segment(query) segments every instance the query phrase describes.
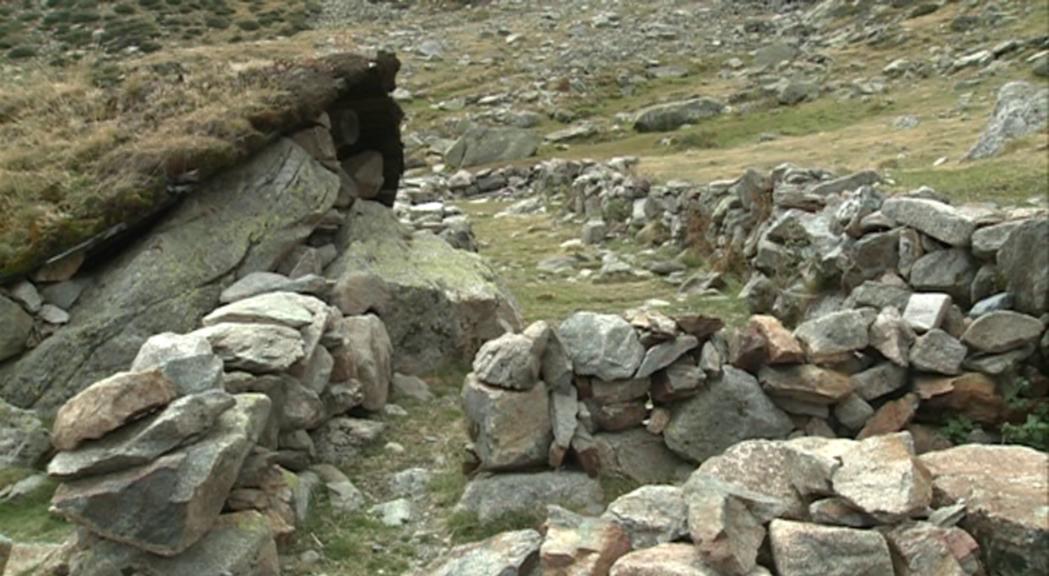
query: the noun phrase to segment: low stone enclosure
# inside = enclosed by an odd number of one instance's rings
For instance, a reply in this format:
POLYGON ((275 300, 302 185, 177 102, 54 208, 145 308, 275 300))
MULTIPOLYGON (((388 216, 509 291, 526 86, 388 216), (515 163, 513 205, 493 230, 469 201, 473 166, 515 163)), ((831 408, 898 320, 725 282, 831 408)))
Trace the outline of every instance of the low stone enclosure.
MULTIPOLYGON (((615 315, 578 312, 555 327, 542 322, 523 328, 516 306, 482 258, 431 233, 402 226, 391 209, 400 178, 399 156, 362 142, 395 142, 394 135, 349 138, 356 118, 362 134, 386 131, 337 106, 208 181, 112 258, 76 253, 6 287, 1 298, 0 465, 43 466, 61 483, 51 509, 79 527, 67 545, 43 550, 14 546, 0 540, 0 574, 278 575, 278 551, 306 519, 316 490, 353 500, 355 488, 339 470, 383 431, 369 415, 384 408, 396 373, 426 374, 449 360, 473 361, 461 393, 470 439, 464 469, 472 477, 457 508, 487 523, 516 512, 546 511, 543 532, 520 530, 452 550, 419 575, 841 575, 1040 574, 1049 569, 1049 461, 1044 451, 996 442, 1023 438, 1025 422, 1043 419, 1049 388, 1049 249, 1049 222, 1043 210, 951 205, 928 189, 886 199, 871 171, 842 177, 791 166, 700 187, 689 183, 648 184, 622 159, 603 164, 558 161, 405 185, 409 199, 423 204, 431 190, 559 196, 570 213, 582 218, 587 242, 627 233, 647 242, 699 246, 713 269, 691 278, 667 266, 655 272, 689 290, 718 290, 720 269, 747 273, 743 296, 756 314, 740 327, 700 314, 669 317, 651 308, 615 315), (599 475, 645 484, 605 507, 599 475), (937 430, 948 422, 965 423, 964 433, 947 439, 937 430), (37 414, 54 416, 49 431, 37 414)), ((366 100, 395 110, 384 92, 366 100)))

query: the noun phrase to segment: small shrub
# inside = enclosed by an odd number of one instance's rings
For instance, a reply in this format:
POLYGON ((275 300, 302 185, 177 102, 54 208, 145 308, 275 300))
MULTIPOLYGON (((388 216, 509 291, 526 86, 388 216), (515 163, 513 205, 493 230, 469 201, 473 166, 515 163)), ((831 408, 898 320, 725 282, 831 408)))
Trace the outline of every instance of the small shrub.
POLYGON ((253 31, 257 30, 261 27, 258 21, 252 20, 239 20, 236 24, 241 30, 248 31, 253 31))
POLYGON ((113 11, 117 14, 123 15, 127 15, 134 14, 136 11, 132 5, 128 4, 118 4, 114 6, 113 11))
POLYGON ((35 57, 38 54, 35 48, 23 45, 21 46, 17 46, 11 49, 7 53, 7 58, 14 60, 23 59, 35 57))
POLYGON ((150 8, 156 8, 161 4, 161 0, 137 0, 140 7, 149 9, 150 8))
POLYGON ((1003 442, 1009 444, 1020 444, 1043 451, 1049 451, 1049 404, 1042 404, 1027 416, 1026 421, 1022 424, 1016 425, 1009 423, 1003 425, 1001 430, 1003 442))
POLYGON ((74 23, 83 24, 91 23, 99 21, 101 19, 101 15, 97 12, 93 11, 76 11, 70 17, 70 21, 74 23))
POLYGON ((956 416, 948 419, 941 428, 941 433, 956 446, 968 442, 971 433, 976 429, 976 425, 969 419, 963 416, 956 416))
POLYGON ((48 13, 42 20, 42 24, 45 26, 56 26, 70 21, 72 16, 71 12, 67 10, 55 10, 48 13))
POLYGON ((224 30, 230 28, 231 22, 227 17, 211 15, 205 18, 205 24, 210 28, 224 30))

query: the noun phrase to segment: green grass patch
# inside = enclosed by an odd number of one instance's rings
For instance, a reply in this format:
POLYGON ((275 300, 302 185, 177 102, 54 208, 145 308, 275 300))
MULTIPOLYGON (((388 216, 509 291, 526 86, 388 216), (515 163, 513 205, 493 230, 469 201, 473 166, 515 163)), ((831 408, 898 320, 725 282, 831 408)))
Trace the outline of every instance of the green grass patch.
POLYGON ((928 186, 957 201, 993 201, 1002 204, 1013 204, 1024 203, 1033 198, 1049 198, 1049 162, 1042 152, 1042 157, 1014 156, 1007 153, 1000 157, 951 165, 938 168, 905 168, 892 175, 900 190, 911 190, 923 185, 928 186))
POLYGON ((454 544, 461 544, 483 540, 504 532, 525 529, 537 529, 545 521, 546 511, 543 509, 524 512, 509 513, 489 522, 481 522, 476 514, 468 512, 456 512, 449 519, 447 525, 454 544))
MULTIPOLYGON (((55 482, 48 480, 41 488, 34 493, 14 502, 7 502, 0 505, 0 533, 16 541, 23 542, 38 542, 55 543, 63 541, 72 531, 72 526, 51 515, 48 511, 50 500, 57 486, 55 482)), ((33 472, 19 469, 0 469, 0 489, 13 484, 29 476, 33 472)))
MULTIPOLYGON (((677 288, 658 278, 627 282, 598 283, 569 276, 541 277, 536 267, 539 261, 562 252, 560 246, 564 241, 579 238, 580 228, 575 224, 559 224, 554 221, 556 217, 546 214, 493 218, 495 214, 510 204, 501 200, 484 203, 464 203, 459 206, 470 216, 475 233, 482 244, 481 254, 490 260, 519 304, 526 322, 545 320, 556 324, 573 313, 581 310, 621 314, 626 309, 642 306, 649 299, 661 299, 671 303, 666 312, 693 312, 716 315, 732 324, 747 316, 745 304, 733 296, 738 292, 739 283, 733 283, 722 297, 690 297, 682 301, 677 299, 677 288)), ((607 246, 620 253, 635 253, 641 249, 631 241, 610 241, 607 246)), ((599 267, 599 263, 594 261, 585 267, 599 267)), ((639 262, 646 256, 638 256, 639 262)))

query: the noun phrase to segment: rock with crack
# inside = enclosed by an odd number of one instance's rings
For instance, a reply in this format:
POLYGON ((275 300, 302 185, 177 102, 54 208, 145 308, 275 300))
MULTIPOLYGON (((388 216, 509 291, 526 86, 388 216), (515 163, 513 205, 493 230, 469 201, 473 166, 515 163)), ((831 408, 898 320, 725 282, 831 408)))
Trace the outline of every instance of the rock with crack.
POLYGON ((289 248, 305 240, 335 202, 339 187, 339 178, 322 167, 299 146, 286 139, 273 144, 242 165, 216 176, 163 218, 154 232, 136 241, 119 256, 92 273, 95 280, 80 296, 77 312, 69 323, 17 361, 0 367, 0 395, 16 405, 52 411, 89 384, 127 367, 148 336, 163 332, 188 332, 196 328, 204 314, 214 309, 225 284, 248 273, 273 269, 289 248))
POLYGON ((407 374, 428 374, 454 358, 470 363, 482 344, 503 334, 521 328, 520 315, 512 298, 499 284, 495 272, 476 254, 455 249, 429 232, 411 232, 398 222, 393 212, 374 202, 359 201, 353 204, 347 223, 336 240, 341 254, 325 272, 328 277, 337 281, 336 292, 345 283, 353 284, 354 298, 335 300, 346 314, 374 313, 383 320, 393 345, 395 370, 407 374), (360 277, 370 278, 385 289, 373 290, 366 285, 357 289, 360 277))
POLYGON ((150 553, 168 557, 180 554, 198 541, 212 528, 238 475, 242 463, 265 425, 271 406, 269 399, 262 395, 245 394, 236 397, 236 405, 223 413, 213 431, 199 442, 185 448, 171 452, 146 465, 112 473, 73 481, 60 486, 52 500, 52 511, 106 539, 126 544, 150 553))

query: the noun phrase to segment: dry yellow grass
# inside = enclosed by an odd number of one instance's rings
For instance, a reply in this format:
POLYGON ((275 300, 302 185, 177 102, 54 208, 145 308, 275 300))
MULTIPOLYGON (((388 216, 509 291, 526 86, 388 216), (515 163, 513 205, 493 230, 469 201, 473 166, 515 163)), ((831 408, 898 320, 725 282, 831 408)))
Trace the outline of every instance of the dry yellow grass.
POLYGON ((47 258, 79 244, 115 225, 132 223, 170 199, 167 185, 189 178, 203 178, 257 150, 281 132, 308 121, 339 95, 336 78, 363 80, 370 74, 366 59, 340 52, 350 41, 323 42, 323 56, 313 43, 322 37, 309 34, 290 41, 170 50, 123 63, 88 65, 62 69, 40 67, 28 69, 21 77, 0 86, 0 181, 0 277, 24 273, 47 258))

